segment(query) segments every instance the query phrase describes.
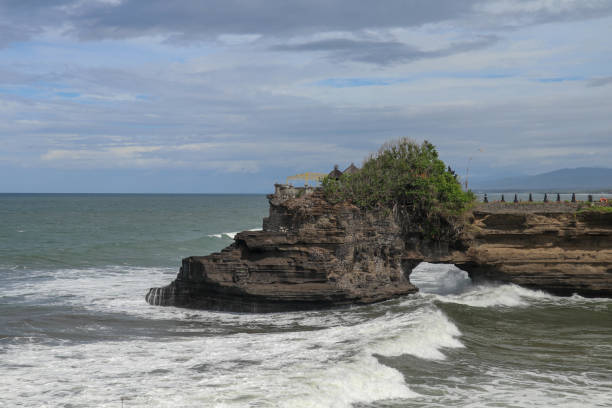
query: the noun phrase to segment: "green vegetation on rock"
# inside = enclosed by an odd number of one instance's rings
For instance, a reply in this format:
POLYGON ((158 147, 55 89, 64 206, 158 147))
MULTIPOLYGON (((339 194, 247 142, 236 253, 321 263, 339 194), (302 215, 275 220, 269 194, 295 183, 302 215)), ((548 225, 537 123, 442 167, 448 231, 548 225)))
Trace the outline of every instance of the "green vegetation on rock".
POLYGON ((431 239, 451 238, 452 232, 452 220, 460 215, 475 199, 473 193, 463 191, 455 173, 440 160, 434 145, 426 141, 420 144, 405 138, 387 143, 376 153, 370 156, 364 163, 362 169, 354 174, 345 174, 338 180, 328 177, 324 179, 322 185, 326 199, 333 203, 346 201, 366 210, 380 209, 395 212, 405 232, 419 232, 431 239))
POLYGON ((590 205, 588 206, 579 208, 578 213, 586 213, 590 212, 603 213, 612 213, 612 206, 606 205, 590 205))

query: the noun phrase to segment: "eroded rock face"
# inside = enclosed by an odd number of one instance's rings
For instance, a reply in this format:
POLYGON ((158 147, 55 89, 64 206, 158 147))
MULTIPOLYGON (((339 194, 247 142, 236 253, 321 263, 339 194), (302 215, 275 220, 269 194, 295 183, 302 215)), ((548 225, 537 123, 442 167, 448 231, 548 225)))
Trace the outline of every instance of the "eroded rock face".
POLYGON ((480 205, 458 227, 459 235, 451 242, 430 242, 422 239, 419 234, 401 230, 392 213, 388 211, 365 212, 349 204, 330 204, 314 189, 297 189, 277 184, 275 194, 269 195, 270 213, 263 223, 263 231, 248 231, 237 234, 234 243, 220 252, 202 257, 191 257, 184 259, 176 280, 166 287, 151 289, 145 298, 153 305, 169 305, 216 310, 260 312, 324 308, 343 305, 372 303, 416 292, 417 288, 410 283, 409 274, 419 262, 452 263, 467 271, 474 281, 490 280, 510 282, 563 295, 612 296, 612 213, 576 213, 574 208, 556 207, 480 205))
POLYGON ((507 206, 500 208, 481 206, 473 212, 473 222, 466 230, 467 251, 465 260, 456 259, 453 263, 468 272, 474 281, 492 280, 512 283, 561 295, 577 294, 592 297, 612 297, 612 213, 576 212, 574 208, 560 204, 556 207, 547 208, 531 205, 507 206))
POLYGON ((151 289, 147 295, 147 302, 158 305, 170 305, 219 310, 259 312, 323 308, 351 304, 366 304, 416 292, 417 288, 409 283, 408 274, 419 261, 405 257, 405 247, 392 214, 364 214, 356 207, 345 204, 332 205, 322 199, 319 192, 312 190, 307 191, 277 186, 275 194, 270 196, 270 216, 264 220, 263 231, 248 231, 237 234, 234 243, 220 252, 203 257, 191 257, 184 259, 178 276, 168 287, 151 289))

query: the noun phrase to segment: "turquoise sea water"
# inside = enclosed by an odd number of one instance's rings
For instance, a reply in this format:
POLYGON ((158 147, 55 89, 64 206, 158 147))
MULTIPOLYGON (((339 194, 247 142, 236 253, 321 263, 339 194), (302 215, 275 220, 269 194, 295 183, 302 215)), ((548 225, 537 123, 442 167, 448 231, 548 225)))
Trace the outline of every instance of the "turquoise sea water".
POLYGON ((612 301, 606 299, 562 298, 509 285, 473 286, 465 273, 449 265, 420 265, 411 277, 422 293, 375 305, 325 311, 270 314, 236 314, 150 306, 143 300, 148 287, 165 285, 175 277, 181 257, 207 254, 227 246, 236 231, 259 228, 269 206, 263 195, 2 195, 0 202, 0 407, 122 407, 178 407, 413 407, 484 406, 507 407, 612 407, 612 301))

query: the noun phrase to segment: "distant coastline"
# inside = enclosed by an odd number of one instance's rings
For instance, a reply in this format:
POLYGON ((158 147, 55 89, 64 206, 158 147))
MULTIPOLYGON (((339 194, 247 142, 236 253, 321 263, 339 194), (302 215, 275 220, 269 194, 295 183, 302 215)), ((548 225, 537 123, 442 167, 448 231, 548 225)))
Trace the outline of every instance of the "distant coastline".
POLYGON ((572 169, 563 169, 541 174, 497 179, 485 181, 476 181, 470 184, 471 189, 475 192, 524 193, 560 193, 607 194, 612 193, 612 169, 608 168, 591 168, 584 167, 572 169))
POLYGON ((599 189, 561 188, 521 188, 519 187, 515 188, 510 187, 506 188, 473 188, 472 191, 477 194, 482 193, 516 193, 527 194, 531 193, 540 194, 570 194, 574 193, 583 195, 594 194, 601 194, 608 195, 612 194, 612 188, 599 189))

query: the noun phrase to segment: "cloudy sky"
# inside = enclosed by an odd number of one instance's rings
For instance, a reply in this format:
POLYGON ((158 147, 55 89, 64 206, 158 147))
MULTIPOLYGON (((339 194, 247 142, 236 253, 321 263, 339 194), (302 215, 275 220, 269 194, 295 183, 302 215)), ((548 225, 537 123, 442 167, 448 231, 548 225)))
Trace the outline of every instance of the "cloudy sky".
POLYGON ((303 171, 328 171, 335 165, 358 164, 385 140, 406 136, 435 143, 443 159, 464 174, 469 162, 471 180, 537 173, 568 167, 612 167, 612 0, 389 0, 385 1, 333 0, 0 0, 0 192, 269 192, 274 182, 303 171))

